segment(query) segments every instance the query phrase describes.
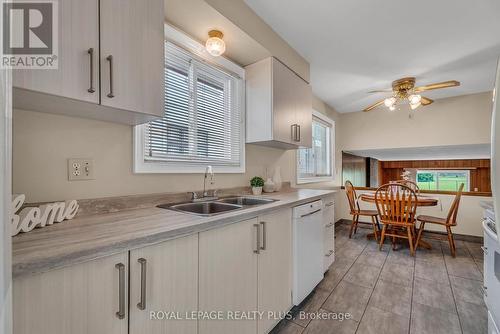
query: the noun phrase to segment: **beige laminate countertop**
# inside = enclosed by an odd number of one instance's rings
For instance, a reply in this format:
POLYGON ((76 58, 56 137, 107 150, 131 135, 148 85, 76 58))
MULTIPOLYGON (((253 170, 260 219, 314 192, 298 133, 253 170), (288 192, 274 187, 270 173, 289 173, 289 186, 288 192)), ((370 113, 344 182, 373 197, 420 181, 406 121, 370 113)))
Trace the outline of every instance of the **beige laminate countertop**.
POLYGON ((293 191, 271 194, 264 196, 278 200, 277 202, 251 207, 209 217, 203 217, 154 207, 81 217, 29 232, 20 234, 12 238, 12 269, 14 278, 26 275, 43 272, 146 246, 241 221, 279 208, 295 206, 325 197, 337 191, 331 190, 298 189, 293 191))

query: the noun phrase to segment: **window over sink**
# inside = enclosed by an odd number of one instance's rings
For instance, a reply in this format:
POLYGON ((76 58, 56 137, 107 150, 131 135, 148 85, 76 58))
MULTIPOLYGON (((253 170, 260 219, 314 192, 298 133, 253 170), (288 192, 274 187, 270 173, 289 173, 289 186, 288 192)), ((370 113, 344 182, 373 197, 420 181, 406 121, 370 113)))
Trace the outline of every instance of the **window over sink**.
POLYGON ((318 112, 314 111, 312 123, 312 148, 300 148, 297 152, 297 184, 330 181, 334 180, 334 133, 335 129, 333 120, 318 112))
MULTIPOLYGON (((243 80, 240 76, 189 51, 168 40, 165 44, 165 102, 163 118, 135 127, 135 140, 134 171, 140 173, 202 173, 207 165, 212 165, 217 172, 232 173, 241 173, 245 171, 244 158, 244 93, 243 80)), ((229 62, 226 58, 223 62, 229 62)))

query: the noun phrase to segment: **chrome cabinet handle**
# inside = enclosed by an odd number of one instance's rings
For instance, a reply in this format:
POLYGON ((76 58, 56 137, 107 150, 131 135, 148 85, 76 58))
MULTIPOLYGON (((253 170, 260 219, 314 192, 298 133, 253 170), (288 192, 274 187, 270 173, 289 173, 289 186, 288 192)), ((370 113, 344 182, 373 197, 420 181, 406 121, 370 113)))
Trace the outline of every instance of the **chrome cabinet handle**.
POLYGON ((308 216, 309 216, 318 212, 322 210, 321 209, 317 209, 317 210, 311 212, 303 215, 301 215, 301 218, 308 216))
POLYGON ((108 94, 107 93, 107 97, 112 98, 114 97, 113 90, 113 57, 114 56, 110 55, 105 59, 109 62, 109 76, 110 80, 109 85, 110 90, 108 94))
POLYGON ((256 249, 254 251, 255 254, 260 254, 261 235, 260 234, 260 224, 255 224, 253 225, 256 229, 256 249))
POLYGON ((137 306, 140 310, 144 310, 146 307, 146 268, 147 260, 143 258, 139 258, 138 261, 140 263, 141 267, 141 286, 140 301, 137 305, 137 306))
POLYGON ((484 254, 487 255, 488 255, 488 252, 487 247, 481 246, 481 250, 482 249, 484 254))
POLYGON ((125 317, 125 266, 123 263, 119 263, 115 265, 119 272, 119 309, 117 313, 116 311, 116 316, 120 319, 124 319, 125 317))
POLYGON ((298 137, 296 141, 300 142, 301 140, 301 129, 300 125, 297 125, 298 131, 298 137))
POLYGON ((331 250, 326 254, 325 253, 325 257, 330 257, 333 253, 335 251, 331 250))
POLYGON ((267 235, 266 226, 266 222, 261 222, 260 224, 262 227, 262 244, 260 248, 260 250, 266 250, 267 246, 267 235))
POLYGON ((296 141, 296 124, 292 124, 291 127, 291 137, 293 141, 296 141))
POLYGON ((94 93, 95 91, 93 84, 94 80, 93 76, 94 64, 94 50, 93 48, 89 48, 87 52, 89 54, 90 64, 90 83, 88 91, 90 93, 94 93))

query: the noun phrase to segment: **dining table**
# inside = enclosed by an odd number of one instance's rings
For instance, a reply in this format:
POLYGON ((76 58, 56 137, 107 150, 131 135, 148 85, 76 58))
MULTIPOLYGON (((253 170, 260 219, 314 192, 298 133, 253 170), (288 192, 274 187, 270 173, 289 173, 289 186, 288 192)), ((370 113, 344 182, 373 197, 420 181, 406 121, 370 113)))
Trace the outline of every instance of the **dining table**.
MULTIPOLYGON (((437 206, 440 200, 430 195, 417 194, 417 207, 430 207, 437 206)), ((369 203, 375 203, 375 192, 371 193, 363 193, 359 195, 358 200, 360 200, 369 203)), ((432 249, 431 244, 421 239, 418 246, 428 249, 432 249)), ((373 232, 367 235, 367 238, 372 239, 376 236, 373 232)), ((379 231, 377 231, 377 240, 379 235, 378 236, 379 231)))

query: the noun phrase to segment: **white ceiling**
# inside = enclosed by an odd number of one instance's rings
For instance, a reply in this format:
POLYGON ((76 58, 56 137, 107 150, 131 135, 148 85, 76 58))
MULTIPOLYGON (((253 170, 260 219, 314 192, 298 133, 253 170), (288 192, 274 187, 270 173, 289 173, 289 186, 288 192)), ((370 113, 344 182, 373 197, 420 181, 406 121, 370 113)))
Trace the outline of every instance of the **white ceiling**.
POLYGON ((359 156, 373 158, 384 161, 420 160, 435 160, 458 159, 490 159, 491 144, 472 144, 470 145, 436 146, 430 147, 397 148, 389 149, 380 149, 358 150, 346 152, 359 156))
POLYGON ((427 92, 426 96, 435 99, 487 91, 493 89, 496 60, 500 53, 500 0, 423 0, 419 1, 397 0, 376 1, 372 0, 318 0, 314 1, 292 0, 246 0, 244 1, 311 64, 311 82, 315 94, 340 112, 359 111, 370 104, 384 98, 385 94, 367 94, 369 90, 389 88, 392 81, 405 76, 416 76, 418 85, 450 80, 459 80, 463 84, 459 87, 427 92))

